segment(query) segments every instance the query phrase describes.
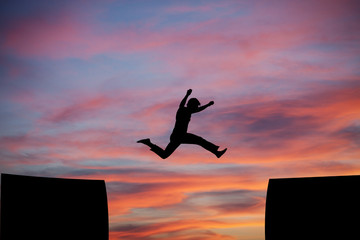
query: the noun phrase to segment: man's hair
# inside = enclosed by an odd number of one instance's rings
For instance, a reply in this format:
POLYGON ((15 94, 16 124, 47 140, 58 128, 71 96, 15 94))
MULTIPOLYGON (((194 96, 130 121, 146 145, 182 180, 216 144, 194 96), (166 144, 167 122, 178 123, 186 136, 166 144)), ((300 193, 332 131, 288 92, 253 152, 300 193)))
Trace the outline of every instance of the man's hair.
POLYGON ((199 100, 196 98, 192 98, 188 101, 187 106, 190 107, 198 107, 200 104, 199 100))

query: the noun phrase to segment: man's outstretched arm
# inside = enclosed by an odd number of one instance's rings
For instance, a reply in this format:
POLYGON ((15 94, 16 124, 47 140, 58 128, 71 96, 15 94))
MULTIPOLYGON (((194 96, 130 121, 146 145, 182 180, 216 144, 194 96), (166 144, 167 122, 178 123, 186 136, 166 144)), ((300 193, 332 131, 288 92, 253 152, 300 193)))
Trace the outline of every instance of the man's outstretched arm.
POLYGON ((200 112, 207 108, 208 107, 214 104, 214 101, 209 102, 208 104, 198 107, 198 108, 194 113, 200 112))
POLYGON ((187 101, 187 99, 192 92, 192 89, 188 89, 190 90, 187 90, 186 96, 184 97, 179 106, 180 107, 185 107, 185 105, 187 101))

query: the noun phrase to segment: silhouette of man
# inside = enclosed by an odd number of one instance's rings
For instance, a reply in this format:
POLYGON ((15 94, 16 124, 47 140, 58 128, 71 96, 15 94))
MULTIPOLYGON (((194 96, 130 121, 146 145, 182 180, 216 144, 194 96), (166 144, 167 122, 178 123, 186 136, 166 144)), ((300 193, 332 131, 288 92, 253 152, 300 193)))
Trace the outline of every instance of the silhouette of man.
POLYGON ((156 145, 151 142, 149 138, 137 141, 138 143, 142 143, 150 147, 150 150, 157 154, 162 158, 165 159, 171 155, 176 149, 181 144, 195 144, 201 146, 215 155, 219 158, 226 152, 227 148, 221 151, 218 151, 219 147, 208 141, 194 134, 187 132, 189 123, 191 119, 191 114, 199 112, 214 104, 214 102, 212 101, 205 105, 201 106, 199 101, 195 98, 191 98, 188 102, 187 100, 192 91, 193 90, 189 89, 179 105, 179 108, 176 114, 176 120, 174 128, 172 133, 170 137, 170 141, 165 150, 156 145), (188 106, 185 107, 186 101, 188 106))

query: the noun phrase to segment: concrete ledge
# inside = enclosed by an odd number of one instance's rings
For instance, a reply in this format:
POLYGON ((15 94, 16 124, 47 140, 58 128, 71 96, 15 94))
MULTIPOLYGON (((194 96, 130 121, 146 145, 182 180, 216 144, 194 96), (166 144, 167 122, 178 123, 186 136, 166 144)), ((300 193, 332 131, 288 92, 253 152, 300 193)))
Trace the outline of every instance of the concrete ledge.
POLYGON ((303 240, 335 239, 360 239, 360 233, 359 229, 360 223, 360 176, 336 176, 334 177, 291 178, 285 179, 270 179, 267 192, 265 222, 265 232, 266 240, 294 240, 299 239, 303 240))
POLYGON ((1 240, 20 239, 63 239, 92 239, 107 240, 109 235, 108 212, 107 199, 105 183, 103 180, 86 180, 70 179, 50 178, 1 174, 1 240))

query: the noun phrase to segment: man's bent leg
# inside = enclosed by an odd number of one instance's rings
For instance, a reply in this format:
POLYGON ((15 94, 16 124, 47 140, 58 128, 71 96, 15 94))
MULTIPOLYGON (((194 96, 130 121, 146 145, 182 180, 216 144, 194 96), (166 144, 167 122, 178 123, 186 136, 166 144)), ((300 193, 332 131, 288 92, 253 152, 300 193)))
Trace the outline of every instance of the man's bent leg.
POLYGON ((158 155, 163 159, 165 159, 171 155, 176 149, 176 148, 181 144, 176 142, 170 141, 170 142, 164 150, 161 148, 154 144, 152 145, 150 150, 157 154, 158 155))

